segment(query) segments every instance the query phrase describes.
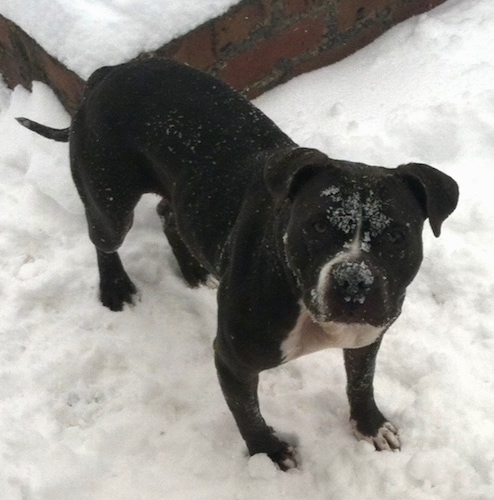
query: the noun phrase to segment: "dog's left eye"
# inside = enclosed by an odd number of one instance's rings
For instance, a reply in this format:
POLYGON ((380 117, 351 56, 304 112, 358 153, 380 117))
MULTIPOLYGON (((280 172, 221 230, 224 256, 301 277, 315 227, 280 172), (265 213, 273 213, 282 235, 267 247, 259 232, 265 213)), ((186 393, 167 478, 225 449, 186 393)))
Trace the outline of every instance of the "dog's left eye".
POLYGON ((328 228, 328 223, 324 221, 318 221, 313 224, 314 231, 320 234, 327 232, 328 228))
POLYGON ((387 232, 387 237, 389 241, 393 244, 397 245, 402 244, 405 240, 406 237, 405 232, 399 229, 392 229, 387 232))

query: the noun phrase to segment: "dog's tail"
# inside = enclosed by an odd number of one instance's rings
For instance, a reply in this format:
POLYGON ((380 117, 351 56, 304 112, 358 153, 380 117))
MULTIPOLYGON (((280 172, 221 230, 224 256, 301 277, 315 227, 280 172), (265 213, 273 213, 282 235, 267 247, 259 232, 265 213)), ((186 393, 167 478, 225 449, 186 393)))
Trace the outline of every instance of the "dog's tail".
POLYGON ((61 129, 57 129, 46 126, 39 123, 23 117, 19 117, 15 119, 23 126, 47 138, 60 142, 69 142, 69 136, 70 128, 61 129))

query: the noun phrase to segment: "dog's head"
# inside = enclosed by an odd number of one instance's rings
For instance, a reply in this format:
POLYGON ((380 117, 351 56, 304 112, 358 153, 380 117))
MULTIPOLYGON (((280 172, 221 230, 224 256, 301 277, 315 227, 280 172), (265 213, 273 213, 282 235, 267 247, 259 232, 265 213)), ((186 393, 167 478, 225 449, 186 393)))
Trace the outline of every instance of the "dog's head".
POLYGON ((265 182, 273 198, 283 230, 283 244, 287 265, 295 277, 305 306, 315 321, 321 323, 332 322, 366 324, 378 327, 387 327, 400 313, 406 289, 418 272, 422 259, 422 232, 424 220, 428 218, 435 236, 439 236, 442 223, 455 208, 458 200, 458 186, 453 179, 428 165, 410 164, 391 169, 370 166, 331 159, 315 149, 295 148, 273 155, 265 167, 265 182))

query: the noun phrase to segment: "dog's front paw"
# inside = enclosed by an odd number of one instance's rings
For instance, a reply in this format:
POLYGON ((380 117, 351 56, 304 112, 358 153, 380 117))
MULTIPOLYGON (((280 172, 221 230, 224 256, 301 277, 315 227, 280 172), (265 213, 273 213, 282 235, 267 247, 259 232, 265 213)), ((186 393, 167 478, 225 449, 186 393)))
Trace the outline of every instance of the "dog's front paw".
POLYGON ((396 427, 389 422, 384 422, 377 430, 377 432, 372 435, 365 434, 359 430, 357 421, 351 419, 352 428, 355 436, 360 440, 364 440, 370 442, 375 446, 376 450, 381 451, 386 450, 391 451, 401 450, 401 444, 396 427))
POLYGON ((137 291, 136 287, 130 279, 126 275, 114 280, 109 283, 100 283, 100 299, 103 305, 114 311, 121 311, 125 303, 133 304, 133 298, 137 291))
POLYGON ((277 464, 282 471, 286 471, 292 469, 297 468, 296 453, 294 448, 283 443, 284 447, 280 450, 276 452, 272 453, 268 453, 269 458, 275 463, 277 464))

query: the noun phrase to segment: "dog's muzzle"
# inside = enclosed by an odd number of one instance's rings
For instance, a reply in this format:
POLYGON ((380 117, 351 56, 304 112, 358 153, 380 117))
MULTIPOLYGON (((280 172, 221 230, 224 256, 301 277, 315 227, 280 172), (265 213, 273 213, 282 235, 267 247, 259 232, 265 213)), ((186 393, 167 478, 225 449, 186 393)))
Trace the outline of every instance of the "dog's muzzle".
POLYGON ((387 281, 378 270, 367 261, 360 258, 332 261, 322 268, 319 277, 318 284, 311 294, 311 307, 308 307, 313 318, 320 323, 331 321, 331 322, 369 324, 375 326, 382 326, 388 323, 390 319, 396 315, 392 305, 389 301, 389 294, 387 288, 387 281))
POLYGON ((372 271, 364 261, 359 262, 344 262, 336 264, 331 268, 330 275, 332 285, 336 292, 342 297, 345 302, 363 304, 375 280, 372 271))

